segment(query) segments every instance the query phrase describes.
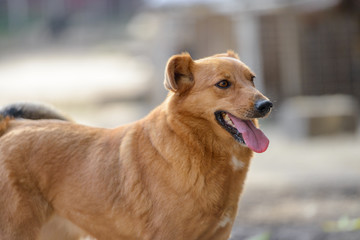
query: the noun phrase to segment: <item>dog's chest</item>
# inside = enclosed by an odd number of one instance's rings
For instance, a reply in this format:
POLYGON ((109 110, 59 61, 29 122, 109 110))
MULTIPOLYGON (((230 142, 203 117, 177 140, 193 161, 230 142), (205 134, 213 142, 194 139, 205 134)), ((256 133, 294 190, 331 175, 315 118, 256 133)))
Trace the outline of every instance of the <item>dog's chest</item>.
POLYGON ((217 174, 216 173, 214 178, 206 179, 206 190, 202 195, 201 200, 193 204, 200 207, 202 204, 202 209, 199 209, 199 219, 197 223, 202 223, 204 227, 204 234, 200 239, 213 239, 215 235, 217 239, 227 239, 229 235, 237 213, 237 207, 243 184, 247 170, 248 164, 237 156, 231 156, 227 161, 227 168, 217 174))

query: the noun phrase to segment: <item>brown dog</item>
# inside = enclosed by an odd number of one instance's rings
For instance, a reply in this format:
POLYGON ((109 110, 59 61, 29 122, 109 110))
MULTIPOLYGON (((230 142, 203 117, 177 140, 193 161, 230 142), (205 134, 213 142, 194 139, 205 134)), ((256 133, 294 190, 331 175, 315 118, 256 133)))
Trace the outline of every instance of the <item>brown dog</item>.
MULTIPOLYGON (((155 240, 228 239, 237 211, 238 202, 253 151, 262 152, 266 150, 269 141, 256 126, 256 118, 263 117, 271 111, 272 103, 254 87, 254 73, 231 52, 194 61, 188 54, 175 55, 169 59, 165 73, 165 85, 170 91, 166 100, 143 119, 131 124, 112 129, 93 128, 59 120, 9 120, 8 116, 13 117, 10 111, 2 111, 3 119, 0 125, 0 240, 18 240, 35 239, 39 236, 41 229, 53 215, 77 226, 98 239, 155 240)), ((39 118, 47 118, 46 112, 39 118)), ((20 112, 17 117, 23 117, 20 112)))

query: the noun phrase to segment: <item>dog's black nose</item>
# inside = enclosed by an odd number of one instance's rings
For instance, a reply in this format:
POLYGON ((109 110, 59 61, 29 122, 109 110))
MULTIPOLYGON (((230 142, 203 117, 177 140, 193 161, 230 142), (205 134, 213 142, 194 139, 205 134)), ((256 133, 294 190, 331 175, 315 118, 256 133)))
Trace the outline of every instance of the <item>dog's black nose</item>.
POLYGON ((255 108, 258 112, 259 113, 263 116, 264 116, 268 113, 269 113, 271 109, 273 106, 272 102, 268 101, 270 100, 265 100, 261 99, 263 100, 258 100, 255 104, 255 108))

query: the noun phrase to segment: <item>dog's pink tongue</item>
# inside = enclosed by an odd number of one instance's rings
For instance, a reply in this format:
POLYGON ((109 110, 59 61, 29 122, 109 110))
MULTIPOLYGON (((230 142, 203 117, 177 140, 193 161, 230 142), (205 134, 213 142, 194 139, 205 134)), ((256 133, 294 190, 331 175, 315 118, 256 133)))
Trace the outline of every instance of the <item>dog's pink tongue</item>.
POLYGON ((229 116, 232 121, 236 127, 236 128, 242 135, 245 142, 247 146, 255 152, 260 153, 261 153, 267 150, 269 144, 269 140, 264 134, 261 130, 255 127, 252 121, 248 120, 242 120, 235 117, 229 114, 229 116))

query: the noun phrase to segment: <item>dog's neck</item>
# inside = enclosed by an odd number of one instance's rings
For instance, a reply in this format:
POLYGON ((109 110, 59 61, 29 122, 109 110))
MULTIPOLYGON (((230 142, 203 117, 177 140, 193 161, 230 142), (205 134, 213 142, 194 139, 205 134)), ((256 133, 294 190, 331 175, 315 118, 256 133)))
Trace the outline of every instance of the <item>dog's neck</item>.
POLYGON ((183 194, 191 192, 200 199, 211 196, 213 200, 210 205, 209 200, 199 201, 204 203, 204 211, 208 211, 208 209, 222 209, 227 208, 227 199, 232 198, 238 199, 240 193, 242 189, 242 183, 246 176, 250 161, 253 154, 251 150, 242 146, 232 138, 222 139, 210 130, 211 124, 207 123, 205 119, 185 115, 180 112, 169 110, 162 106, 157 108, 148 115, 147 120, 151 119, 151 121, 143 121, 143 127, 148 136, 149 140, 161 158, 164 163, 164 167, 171 169, 170 180, 168 181, 174 191, 179 194, 183 194), (234 182, 237 184, 232 185, 228 182, 234 182), (157 131, 147 131, 151 128, 157 131), (205 182, 207 187, 203 188, 205 182))
POLYGON ((252 157, 252 151, 236 142, 231 136, 224 138, 216 135, 212 130, 213 126, 207 119, 200 117, 194 116, 186 112, 182 112, 171 106, 175 103, 168 99, 163 104, 167 104, 167 107, 160 107, 154 110, 149 116, 156 120, 152 122, 151 128, 159 130, 157 136, 150 136, 152 142, 165 158, 169 159, 176 158, 175 154, 179 154, 179 158, 188 159, 193 162, 188 164, 196 165, 204 171, 214 168, 211 162, 216 161, 218 165, 222 160, 227 164, 229 160, 238 155, 246 156, 246 161, 252 157), (159 111, 165 111, 165 114, 159 114, 159 111), (174 153, 174 149, 178 151, 178 153, 174 153), (180 141, 183 145, 178 145, 180 141), (206 159, 206 162, 200 162, 206 159), (189 154, 189 156, 185 156, 185 154, 189 154))

